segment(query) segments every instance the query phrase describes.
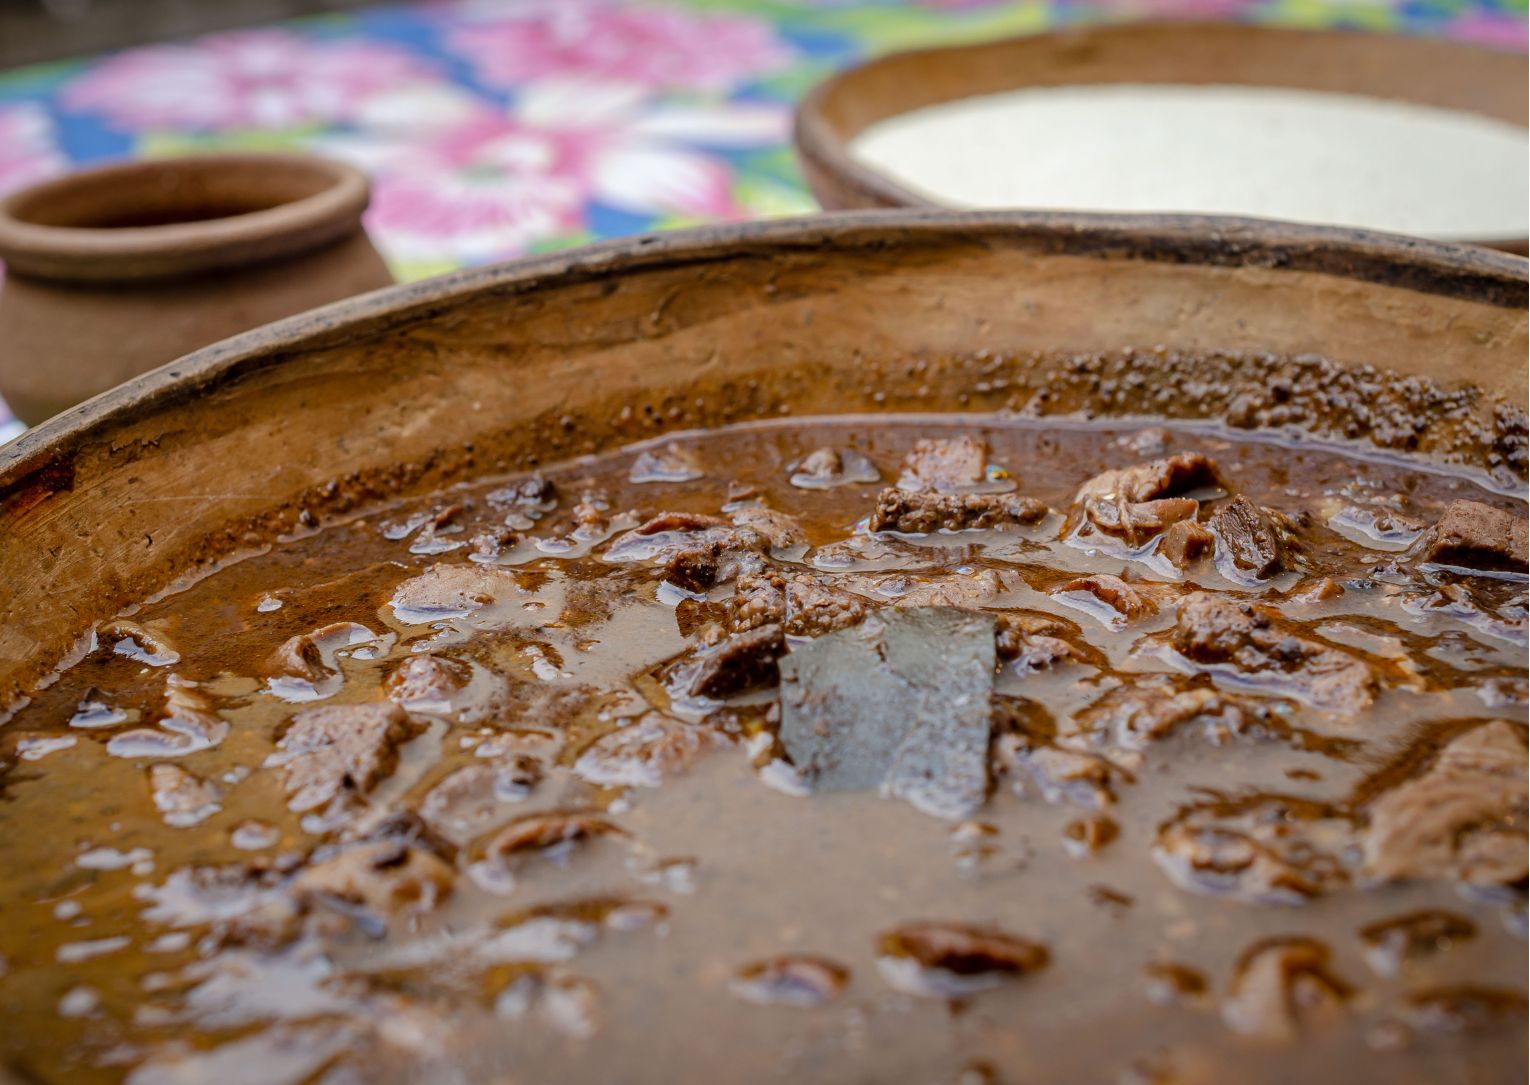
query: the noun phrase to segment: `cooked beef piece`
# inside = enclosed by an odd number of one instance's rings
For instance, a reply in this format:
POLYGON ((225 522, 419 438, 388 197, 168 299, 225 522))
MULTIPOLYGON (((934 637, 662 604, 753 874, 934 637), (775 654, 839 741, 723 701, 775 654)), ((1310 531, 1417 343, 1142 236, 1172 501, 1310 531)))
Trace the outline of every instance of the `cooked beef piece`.
POLYGON ((781 663, 782 688, 779 740, 803 780, 816 791, 877 789, 938 817, 969 817, 986 799, 990 704, 995 664, 994 621, 991 615, 949 608, 926 607, 884 612, 860 627, 827 634, 794 649, 781 663))
POLYGON ((283 944, 298 934, 303 908, 286 886, 290 866, 262 858, 225 864, 186 866, 173 871, 160 886, 143 886, 135 895, 149 905, 143 913, 145 920, 175 929, 205 929, 211 944, 245 944, 265 947, 283 944))
POLYGON ((1220 507, 1211 517, 1208 526, 1220 543, 1221 552, 1240 573, 1266 580, 1289 567, 1285 542, 1270 512, 1255 505, 1240 494, 1220 507))
POLYGON ((575 774, 588 782, 605 787, 658 787, 665 779, 683 772, 698 755, 702 747, 702 732, 698 728, 654 711, 595 740, 581 752, 573 766, 575 774))
POLYGON ((634 535, 649 536, 672 532, 699 532, 717 528, 726 528, 729 521, 707 514, 680 512, 665 512, 657 515, 632 530, 634 535))
POLYGON ((1526 772, 1527 747, 1524 725, 1496 720, 1474 728, 1451 740, 1422 774, 1380 794, 1368 807, 1369 826, 1364 843, 1367 874, 1382 880, 1443 877, 1486 888, 1524 886, 1527 878, 1527 801, 1530 797, 1526 772))
POLYGON ((430 654, 416 654, 405 660, 390 672, 383 685, 386 697, 403 707, 421 710, 444 710, 450 703, 468 684, 472 676, 471 668, 464 662, 430 654))
POLYGON ((891 605, 902 608, 927 607, 933 606, 978 609, 989 605, 1013 586, 1023 582, 1010 570, 1002 574, 992 569, 979 569, 934 577, 900 574, 878 581, 874 587, 878 594, 887 596, 891 605))
POLYGON ((1392 977, 1398 975, 1404 966, 1433 956, 1451 947, 1474 939, 1477 935, 1477 925, 1467 917, 1442 909, 1424 909, 1368 924, 1359 931, 1361 938, 1366 945, 1366 960, 1381 976, 1392 977))
POLYGON ((969 435, 955 438, 925 439, 918 440, 905 458, 898 485, 900 489, 914 491, 937 490, 953 490, 980 484, 985 480, 988 450, 985 442, 969 435))
POLYGON ((731 627, 736 631, 744 631, 768 624, 781 624, 786 633, 795 636, 817 636, 857 624, 870 612, 873 604, 863 597, 837 587, 825 578, 806 573, 786 573, 768 571, 739 577, 732 603, 731 627))
POLYGON ((508 528, 500 528, 475 535, 470 541, 473 553, 483 558, 492 559, 500 557, 520 544, 524 538, 521 534, 508 528))
POLYGON ((1353 819, 1347 811, 1331 805, 1288 796, 1256 795, 1247 798, 1205 800, 1181 809, 1159 829, 1153 857, 1175 883, 1185 889, 1257 903, 1300 903, 1351 883, 1355 832, 1353 819))
POLYGON ((1223 1021, 1235 1031, 1269 1042, 1293 1042, 1306 1030, 1334 1022, 1353 993, 1353 988, 1331 969, 1329 948, 1314 939, 1303 937, 1279 937, 1260 941, 1246 950, 1236 966, 1230 993, 1222 1008, 1223 1021))
POLYGON ((317 684, 336 673, 325 661, 320 647, 312 635, 302 634, 291 638, 282 644, 272 656, 267 668, 271 673, 287 675, 317 684))
MULTIPOLYGON (((619 562, 657 559, 664 562, 666 578, 687 590, 702 592, 745 573, 762 569, 772 541, 753 527, 734 526, 718 518, 702 514, 667 512, 653 518, 619 538, 606 553, 606 560, 619 562)), ((786 529, 779 520, 770 519, 769 527, 779 533, 786 529)), ((758 521, 765 526, 766 516, 758 521)))
POLYGON ((1489 1030, 1524 1021, 1528 1002, 1523 994, 1513 990, 1473 984, 1461 984, 1409 992, 1403 1002, 1403 1018, 1411 1027, 1423 1031, 1439 1033, 1467 1033, 1489 1030))
POLYGON ((1083 662, 1099 658, 1097 650, 1080 648, 1071 638, 1081 638, 1081 631, 1077 624, 1055 616, 1034 612, 1004 611, 996 614, 996 648, 998 660, 1013 661, 1021 672, 1031 672, 1044 670, 1058 663, 1069 661, 1083 662))
POLYGON ((433 826, 459 839, 477 832, 496 822, 506 805, 526 800, 542 778, 543 770, 541 762, 527 755, 512 755, 489 762, 465 765, 451 772, 432 787, 421 803, 421 815, 433 826))
POLYGON ((1105 471, 1084 483, 1076 494, 1079 501, 1119 497, 1134 503, 1147 502, 1163 498, 1181 497, 1197 489, 1223 485, 1219 470, 1214 461, 1201 453, 1187 452, 1132 467, 1105 471))
POLYGON ((162 814, 166 824, 176 827, 187 827, 198 824, 220 810, 222 791, 217 784, 205 781, 173 763, 161 762, 149 767, 149 780, 155 806, 162 814))
POLYGON ((838 997, 848 986, 850 971, 836 962, 820 956, 801 954, 790 954, 750 963, 737 969, 729 986, 733 994, 750 1002, 805 1007, 821 1006, 838 997))
POLYGON ((705 593, 719 582, 721 563, 718 552, 709 546, 688 547, 675 552, 665 566, 664 579, 685 590, 697 593, 705 593))
POLYGON ((779 681, 778 658, 787 651, 782 626, 778 624, 768 624, 732 636, 699 656, 689 687, 689 695, 719 698, 752 689, 773 686, 779 681))
POLYGON ((1164 530, 1157 552, 1182 570, 1195 563, 1202 555, 1212 551, 1216 537, 1204 526, 1189 518, 1172 523, 1164 530))
POLYGON ((995 527, 1006 524, 1034 524, 1047 516, 1047 506, 1033 499, 1012 494, 951 494, 915 493, 889 488, 880 493, 869 523, 870 531, 895 531, 905 533, 928 533, 939 530, 954 531, 995 527))
POLYGON ((1527 523, 1523 516, 1502 511, 1482 503, 1468 500, 1458 500, 1451 503, 1437 524, 1425 538, 1422 554, 1426 561, 1447 565, 1491 571, 1509 571, 1524 572, 1530 564, 1527 560, 1527 523))
POLYGON ((635 459, 629 473, 630 481, 636 483, 667 482, 685 482, 705 477, 705 472, 695 449, 672 442, 643 451, 635 459))
POLYGON ((1089 523, 1099 530, 1120 537, 1131 546, 1139 545, 1175 523, 1193 518, 1198 510, 1198 502, 1184 495, 1204 487, 1221 485, 1220 475, 1214 461, 1198 453, 1181 453, 1164 459, 1128 468, 1106 471, 1083 484, 1075 497, 1089 523))
POLYGON ((1098 754, 1007 736, 1008 740, 999 744, 997 752, 1011 775, 1017 769, 1023 769, 1032 785, 1046 803, 1072 805, 1095 810, 1107 808, 1115 803, 1115 785, 1130 781, 1131 776, 1109 759, 1098 754))
POLYGON ((420 730, 396 704, 381 705, 327 706, 305 709, 294 715, 265 765, 283 767, 289 807, 296 812, 318 808, 341 796, 366 794, 396 766, 398 746, 420 730))
POLYGON ((1059 588, 1058 592, 1081 592, 1090 595, 1113 610, 1124 619, 1131 620, 1150 617, 1157 613, 1158 605, 1154 598, 1155 590, 1145 585, 1130 584, 1116 576, 1108 574, 1095 574, 1067 582, 1059 588))
POLYGON ((784 513, 757 505, 736 509, 730 518, 735 526, 755 532, 767 541, 770 548, 777 551, 786 551, 807 545, 807 536, 795 518, 784 513))
POLYGON ((491 491, 484 496, 491 505, 503 507, 529 507, 541 509, 551 505, 557 501, 557 493, 555 485, 551 481, 538 476, 534 476, 507 485, 491 491))
POLYGON ((1145 502, 1128 502, 1118 498, 1113 500, 1101 499, 1089 502, 1085 507, 1089 521, 1098 529, 1109 534, 1119 536, 1130 545, 1139 545, 1175 524, 1192 518, 1198 513, 1199 503, 1190 498, 1168 498, 1145 502))
POLYGON ((452 890, 456 875, 452 867, 424 848, 393 840, 378 840, 345 845, 330 851, 298 873, 291 884, 298 901, 360 908, 370 916, 352 916, 376 930, 375 924, 397 912, 423 913, 433 910, 452 890))
POLYGON ((997 985, 1000 981, 1039 971, 1049 964, 1049 953, 1043 944, 1011 934, 996 927, 937 921, 908 922, 881 935, 878 940, 879 968, 887 981, 904 992, 928 997, 951 998, 965 996, 997 985))
POLYGON ((1371 703, 1379 681, 1372 667, 1358 657, 1333 647, 1283 631, 1271 613, 1252 604, 1229 602, 1209 593, 1199 592, 1186 596, 1181 603, 1173 636, 1174 647, 1194 663, 1231 665, 1250 677, 1267 676, 1276 691, 1290 693, 1324 710, 1355 713, 1371 703))
POLYGON ((1212 745, 1223 745, 1235 736, 1281 739, 1304 749, 1317 744, 1333 750, 1345 746, 1336 740, 1324 740, 1292 727, 1285 718, 1289 703, 1245 697, 1202 685, 1184 687, 1183 681, 1169 675, 1147 676, 1133 683, 1120 685, 1072 717, 1078 731, 1105 746, 1136 751, 1194 725, 1212 745))

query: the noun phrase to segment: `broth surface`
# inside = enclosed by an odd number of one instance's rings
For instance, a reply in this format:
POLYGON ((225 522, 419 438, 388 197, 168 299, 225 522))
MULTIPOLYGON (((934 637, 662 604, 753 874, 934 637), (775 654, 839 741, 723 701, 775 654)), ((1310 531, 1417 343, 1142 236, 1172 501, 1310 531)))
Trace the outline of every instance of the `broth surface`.
MULTIPOLYGON (((309 531, 97 627, 96 645, 0 727, 0 1069, 39 1082, 666 1081, 952 1082, 1509 1081, 1526 1076, 1525 502, 1464 473, 1217 429, 931 415, 779 420, 669 438, 520 478, 487 480, 309 531), (995 632, 984 798, 947 818, 873 788, 826 790, 786 755, 778 668, 925 607, 983 615, 995 632)), ((953 780, 921 761, 939 797, 958 803, 953 780)), ((820 690, 804 688, 798 710, 815 719, 820 690)))

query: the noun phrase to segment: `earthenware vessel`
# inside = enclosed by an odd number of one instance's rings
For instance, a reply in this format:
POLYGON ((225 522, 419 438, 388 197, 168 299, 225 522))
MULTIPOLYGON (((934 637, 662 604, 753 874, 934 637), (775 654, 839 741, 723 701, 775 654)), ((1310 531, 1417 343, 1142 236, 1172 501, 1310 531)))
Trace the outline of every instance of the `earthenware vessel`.
POLYGON ((295 155, 222 155, 137 162, 91 169, 22 189, 0 202, 0 257, 6 272, 0 291, 0 392, 20 419, 32 424, 204 345, 279 318, 392 283, 392 277, 360 225, 370 192, 365 175, 342 163, 295 155))
MULTIPOLYGON (((811 190, 825 210, 940 206, 851 155, 850 144, 867 127, 890 116, 964 98, 1030 87, 1100 84, 1246 85, 1354 94, 1458 110, 1524 126, 1527 121, 1526 81, 1530 71, 1525 55, 1441 40, 1373 33, 1287 29, 1220 23, 1163 22, 1073 29, 962 46, 925 49, 892 54, 836 74, 814 88, 799 104, 793 129, 796 153, 811 190)), ((1523 237, 1467 238, 1472 243, 1524 255, 1530 242, 1523 237)))
POLYGON ((0 717, 82 645, 97 622, 282 535, 365 514, 381 503, 499 472, 522 470, 672 431, 791 414, 1010 409, 1047 417, 1149 411, 1167 417, 1295 427, 1347 441, 1524 472, 1527 262, 1482 249, 1250 220, 906 211, 846 214, 667 233, 461 272, 352 299, 215 344, 65 412, 0 448, 0 717), (1440 423, 1415 431, 1382 407, 1388 388, 1440 423), (1333 406, 1342 384, 1364 409, 1333 406), (1290 379, 1329 365, 1330 380, 1290 379), (1101 380, 1100 356, 1117 376, 1101 380))

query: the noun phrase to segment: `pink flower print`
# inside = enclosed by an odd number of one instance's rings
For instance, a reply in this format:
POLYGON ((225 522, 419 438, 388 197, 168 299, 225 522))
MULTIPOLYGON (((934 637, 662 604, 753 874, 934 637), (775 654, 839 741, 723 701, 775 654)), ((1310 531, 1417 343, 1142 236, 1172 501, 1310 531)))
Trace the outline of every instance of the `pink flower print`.
POLYGON ((556 133, 529 128, 511 118, 487 115, 464 122, 413 154, 400 156, 375 172, 368 224, 390 255, 402 258, 436 259, 446 255, 464 264, 521 254, 536 241, 575 229, 580 223, 585 187, 570 140, 556 133))
POLYGON ((1453 39, 1509 50, 1524 52, 1527 48, 1527 25, 1525 16, 1521 14, 1480 9, 1465 14, 1447 24, 1446 32, 1453 39))
POLYGON ((481 16, 467 20, 447 35, 448 46, 469 60, 480 80, 506 88, 537 79, 578 77, 631 83, 650 88, 675 87, 695 91, 723 91, 754 77, 780 69, 792 60, 792 53, 764 21, 740 15, 694 12, 671 8, 621 7, 584 2, 513 8, 497 20, 481 16))
POLYGON ((344 122, 352 119, 369 98, 403 84, 432 78, 431 68, 402 48, 364 40, 316 41, 284 30, 270 29, 209 36, 190 43, 160 45, 130 50, 98 64, 63 89, 60 101, 71 110, 97 112, 126 130, 176 129, 194 131, 289 128, 307 124, 344 122))
POLYGON ((0 196, 64 171, 68 162, 54 143, 51 119, 44 108, 34 103, 24 102, 12 104, 0 104, 0 196))

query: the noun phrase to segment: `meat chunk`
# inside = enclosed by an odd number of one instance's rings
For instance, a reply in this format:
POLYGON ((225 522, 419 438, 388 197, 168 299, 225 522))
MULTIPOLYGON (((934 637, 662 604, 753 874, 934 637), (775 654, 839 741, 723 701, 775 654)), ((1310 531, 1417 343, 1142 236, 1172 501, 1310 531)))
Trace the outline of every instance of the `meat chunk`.
POLYGON ((793 954, 750 963, 738 969, 730 983, 730 990, 738 997, 754 1003, 810 1007, 825 1005, 842 994, 849 981, 850 971, 836 962, 820 956, 793 954))
POLYGON ((1048 743, 1016 741, 1014 736, 1006 736, 1011 740, 1002 744, 999 753, 1008 763, 1006 768, 1025 770, 1035 788, 1047 803, 1067 804, 1098 810, 1111 806, 1115 800, 1114 785, 1130 780, 1130 776, 1107 758, 1094 753, 1064 748, 1048 743))
POLYGON ((1200 453, 1187 452, 1139 465, 1106 471, 1085 482, 1076 494, 1079 501, 1118 497, 1134 503, 1182 496, 1197 489, 1224 485, 1215 461, 1200 453))
POLYGON ((764 539, 773 551, 790 551, 807 545, 807 535, 794 518, 784 513, 757 505, 741 507, 732 513, 731 519, 734 526, 752 531, 764 539))
POLYGON ((1201 685, 1187 685, 1169 676, 1153 676, 1115 688, 1074 716, 1074 723, 1081 733, 1111 748, 1137 751, 1190 727, 1196 727, 1211 745, 1222 745, 1236 737, 1281 739, 1303 748, 1321 740, 1293 728, 1276 708, 1281 702, 1266 702, 1201 685))
POLYGON ((1157 552, 1182 570, 1194 564, 1199 558, 1214 549, 1215 537, 1210 530, 1192 519, 1187 518, 1170 524, 1163 532, 1157 552))
MULTIPOLYGON (((735 526, 718 518, 702 514, 671 512, 661 514, 618 538, 606 552, 605 561, 617 563, 656 560, 666 563, 666 578, 689 591, 702 592, 745 573, 757 571, 765 567, 764 555, 770 550, 771 540, 752 527, 735 526)), ((786 530, 780 523, 774 523, 774 531, 786 530)))
POLYGON ((629 473, 629 480, 635 483, 670 482, 684 482, 702 478, 706 473, 695 450, 674 442, 669 442, 664 445, 643 451, 635 458, 629 473))
POLYGON ((527 755, 511 755, 490 763, 466 765, 453 771, 432 787, 421 803, 421 813, 428 823, 455 838, 471 835, 495 822, 506 804, 521 802, 530 795, 542 778, 543 770, 541 762, 527 755))
POLYGON ((538 476, 532 476, 509 484, 491 491, 485 495, 487 501, 493 506, 512 509, 545 511, 555 505, 558 499, 555 485, 551 481, 538 476))
POLYGON ((974 610, 987 606, 1007 591, 1016 578, 1010 571, 1003 575, 992 569, 979 569, 968 572, 930 578, 900 574, 877 582, 874 589, 879 593, 890 597, 891 604, 899 608, 946 607, 974 610))
POLYGON ((1338 1018, 1354 990, 1330 967, 1328 948, 1316 940, 1303 937, 1284 937, 1262 940, 1245 951, 1237 965, 1228 998, 1222 1004, 1222 1018, 1234 1031, 1268 1042, 1288 1043, 1297 1039, 1305 1030, 1326 1025, 1338 1018))
POLYGON ((605 787, 657 787, 667 778, 684 771, 700 752, 702 741, 700 730, 657 712, 649 712, 636 721, 606 734, 592 742, 579 756, 574 765, 575 773, 588 782, 605 787))
POLYGON ((295 811, 308 811, 335 801, 366 794, 396 767, 398 746, 420 730, 396 704, 355 706, 329 706, 306 709, 294 715, 265 765, 283 767, 289 807, 295 811))
POLYGON ((1507 989, 1471 984, 1464 984, 1410 992, 1404 1000, 1404 1019, 1413 1027, 1427 1032, 1446 1033, 1476 1032, 1492 1028, 1505 1028, 1524 1023, 1528 1002, 1522 993, 1507 989))
POLYGON ((1530 565, 1527 555, 1527 523, 1522 515, 1501 511, 1483 503, 1467 500, 1456 500, 1449 506, 1437 524, 1426 536, 1422 553, 1424 561, 1479 570, 1525 572, 1530 565))
POLYGON ((791 484, 802 489, 826 489, 841 485, 861 483, 874 483, 880 480, 880 473, 874 464, 863 454, 852 449, 839 450, 823 447, 815 450, 794 465, 789 466, 791 484))
POLYGON ((1195 517, 1199 502, 1185 495, 1198 489, 1221 485, 1220 475, 1214 461, 1198 453, 1180 453, 1173 456, 1146 464, 1106 471, 1083 484, 1076 495, 1076 501, 1089 524, 1099 531, 1122 538, 1130 546, 1140 545, 1171 525, 1195 517))
POLYGON ((1368 806, 1369 826, 1364 842, 1365 865, 1368 875, 1383 880, 1442 877, 1485 888, 1523 885, 1527 877, 1527 811, 1526 740, 1523 725, 1493 720, 1453 738, 1423 774, 1384 792, 1368 806))
POLYGON ((870 611, 872 605, 863 597, 837 587, 824 578, 806 573, 782 573, 771 571, 739 577, 732 604, 731 627, 737 632, 769 624, 781 624, 787 634, 798 636, 816 636, 860 623, 870 611))
POLYGON ((586 810, 564 810, 539 813, 519 818, 500 830, 483 845, 477 858, 469 867, 469 872, 481 887, 491 892, 504 893, 513 889, 515 872, 526 861, 541 855, 562 859, 574 848, 604 837, 625 838, 628 834, 602 814, 586 810))
POLYGON ((1352 875, 1350 855, 1356 835, 1353 820, 1346 811, 1320 803, 1291 797, 1258 795, 1249 798, 1205 801, 1182 809, 1159 829, 1153 856, 1169 878, 1182 888, 1257 903, 1298 904, 1350 883, 1352 875))
POLYGON ((384 690, 388 699, 404 707, 422 711, 443 711, 449 707, 454 697, 466 688, 472 676, 472 670, 466 663, 430 654, 415 654, 400 664, 384 680, 384 690))
POLYGON ((1240 574, 1258 579, 1268 579, 1289 567, 1286 545, 1281 532, 1271 514, 1240 495, 1220 507, 1211 517, 1208 526, 1218 541, 1221 555, 1240 574))
POLYGON ((1000 982, 1042 970, 1050 962, 1046 946, 993 927, 951 922, 923 921, 906 923, 881 935, 878 941, 878 966, 885 979, 900 991, 925 997, 960 998, 997 986, 1000 982))
POLYGON ((1090 652, 1079 648, 1071 638, 1082 636, 1077 624, 1052 616, 1035 612, 1004 611, 996 614, 996 651, 998 660, 1013 663, 1021 673, 1041 671, 1063 662, 1084 662, 1091 658, 1090 652))
POLYGON ((987 445, 981 439, 965 435, 958 438, 919 439, 905 458, 898 484, 899 489, 918 492, 930 490, 953 491, 983 483, 986 477, 987 445))
POLYGON ((172 872, 160 886, 141 886, 134 895, 149 904, 142 915, 146 920, 178 929, 204 928, 216 944, 245 944, 265 947, 283 944, 299 932, 303 909, 286 887, 288 869, 268 861, 256 860, 220 865, 185 866, 172 872))
POLYGON ((393 840, 373 840, 340 847, 297 873, 291 885, 297 900, 307 903, 338 904, 370 914, 355 917, 372 929, 387 916, 403 911, 418 913, 430 912, 451 893, 456 874, 452 867, 424 848, 393 840))
POLYGON ((1158 607, 1152 590, 1146 586, 1130 584, 1116 576, 1108 574, 1097 574, 1068 581, 1057 590, 1061 593, 1084 593, 1103 604, 1126 621, 1150 617, 1157 613, 1158 607))
POLYGON ((752 689, 774 686, 779 680, 778 660, 786 651, 783 629, 780 624, 768 624, 732 636, 699 656, 689 681, 688 691, 691 696, 721 698, 752 689))
POLYGON ((1366 947, 1366 960, 1379 975, 1395 977, 1406 963, 1432 956, 1456 944, 1474 939, 1478 931, 1474 922, 1464 916, 1441 909, 1425 909, 1367 925, 1359 932, 1366 947))
POLYGON ((1363 660, 1342 650, 1280 630, 1270 613, 1251 604, 1229 602, 1208 593, 1192 593, 1181 602, 1173 637, 1174 646, 1185 656, 1196 663, 1233 666, 1248 680, 1262 679, 1273 688, 1328 711, 1355 713, 1372 703, 1378 683, 1376 672, 1363 660))
POLYGON ((200 823, 220 810, 221 790, 217 785, 200 778, 174 764, 163 762, 150 766, 149 780, 155 806, 161 813, 166 824, 175 827, 189 827, 200 823))
POLYGON ((869 523, 869 530, 922 534, 940 530, 954 531, 989 528, 1010 524, 1029 525, 1043 520, 1049 511, 1044 504, 1031 498, 1010 494, 943 494, 905 491, 888 487, 880 493, 869 523))

